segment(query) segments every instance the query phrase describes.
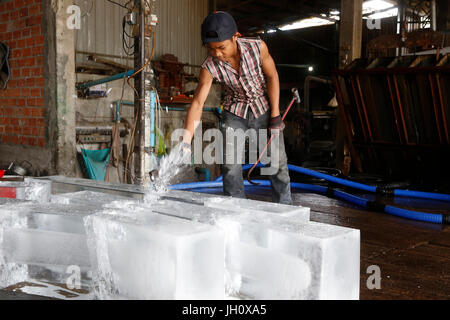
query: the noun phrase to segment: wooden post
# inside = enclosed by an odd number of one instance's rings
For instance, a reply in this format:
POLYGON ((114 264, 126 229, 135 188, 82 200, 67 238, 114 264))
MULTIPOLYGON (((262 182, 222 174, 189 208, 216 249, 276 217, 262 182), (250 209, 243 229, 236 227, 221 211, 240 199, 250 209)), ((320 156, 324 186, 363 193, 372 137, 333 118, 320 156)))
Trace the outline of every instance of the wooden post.
POLYGON ((339 65, 341 68, 347 65, 355 59, 361 57, 362 27, 362 0, 342 0, 341 3, 340 28, 339 35, 339 65))
MULTIPOLYGON (((339 68, 343 68, 352 62, 353 60, 361 57, 362 30, 363 26, 362 13, 362 4, 363 0, 341 0, 341 10, 339 26, 339 68)), ((351 137, 346 137, 346 130, 342 113, 346 109, 342 109, 337 115, 336 154, 336 166, 342 170, 344 174, 348 174, 349 166, 348 164, 350 160, 347 150, 355 151, 354 150, 351 144, 351 137)), ((359 163, 359 159, 354 159, 356 163, 358 171, 361 171, 361 164, 359 163)), ((355 152, 351 152, 353 157, 355 156, 355 152)), ((343 106, 338 107, 343 108, 343 106)))

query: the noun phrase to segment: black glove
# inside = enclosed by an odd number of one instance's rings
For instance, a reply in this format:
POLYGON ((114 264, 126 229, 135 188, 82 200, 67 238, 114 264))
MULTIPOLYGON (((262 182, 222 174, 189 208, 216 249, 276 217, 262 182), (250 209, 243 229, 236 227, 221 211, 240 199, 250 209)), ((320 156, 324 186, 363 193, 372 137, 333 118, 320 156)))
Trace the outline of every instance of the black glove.
POLYGON ((280 115, 276 117, 272 117, 270 120, 269 129, 271 134, 276 134, 284 130, 285 129, 285 125, 282 119, 281 115, 280 115))

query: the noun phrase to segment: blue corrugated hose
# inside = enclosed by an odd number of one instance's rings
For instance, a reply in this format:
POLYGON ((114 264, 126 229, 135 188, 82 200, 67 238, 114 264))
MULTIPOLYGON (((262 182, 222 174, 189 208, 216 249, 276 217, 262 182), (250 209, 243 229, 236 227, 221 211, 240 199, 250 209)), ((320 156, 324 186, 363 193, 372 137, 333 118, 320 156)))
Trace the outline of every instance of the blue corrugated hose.
MULTIPOLYGON (((409 219, 420 221, 443 224, 450 224, 450 216, 448 215, 429 213, 413 211, 379 203, 375 201, 370 201, 366 199, 338 190, 323 186, 322 186, 292 182, 291 185, 292 188, 305 190, 327 195, 332 195, 338 198, 366 208, 372 211, 384 212, 393 215, 409 219)), ((182 184, 178 184, 170 186, 170 189, 174 190, 178 190, 221 187, 223 187, 223 181, 213 181, 211 182, 195 182, 182 184)), ((258 186, 270 186, 270 180, 258 180, 256 181, 261 184, 258 186)), ((245 180, 243 184, 247 187, 255 187, 245 180)))
MULTIPOLYGON (((379 187, 371 186, 348 180, 336 177, 326 174, 309 169, 293 165, 288 165, 289 170, 295 172, 326 180, 327 181, 337 184, 372 193, 387 194, 392 194, 395 196, 426 199, 443 201, 450 202, 450 195, 446 194, 434 193, 410 190, 404 190, 400 189, 388 190, 379 187)), ((243 170, 249 169, 252 165, 243 165, 243 170)), ((222 175, 214 181, 223 181, 222 175)), ((258 167, 264 166, 259 164, 258 167)))

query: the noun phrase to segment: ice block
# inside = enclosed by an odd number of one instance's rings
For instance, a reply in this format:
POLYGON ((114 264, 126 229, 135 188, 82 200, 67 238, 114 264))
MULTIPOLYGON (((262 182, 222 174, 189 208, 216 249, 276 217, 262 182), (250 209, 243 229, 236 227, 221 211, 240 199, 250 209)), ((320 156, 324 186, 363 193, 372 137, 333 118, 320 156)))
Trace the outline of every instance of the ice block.
POLYGON ((88 191, 80 191, 78 192, 68 193, 64 193, 52 195, 50 200, 52 203, 69 204, 82 204, 80 205, 93 204, 99 206, 110 203, 114 201, 134 201, 129 198, 100 192, 88 191))
MULTIPOLYGON (((189 191, 173 190, 168 190, 163 193, 158 193, 159 199, 166 200, 170 200, 181 201, 189 203, 198 204, 203 205, 206 200, 213 198, 221 197, 226 198, 218 195, 203 193, 193 192, 189 191)), ((230 197, 225 197, 228 198, 230 197)))
POLYGON ((91 191, 100 192, 134 198, 138 199, 142 199, 143 194, 148 191, 148 188, 138 185, 114 183, 87 179, 73 178, 61 176, 51 176, 47 177, 37 178, 40 180, 52 182, 52 194, 64 193, 82 191, 91 191))
POLYGON ((158 213, 217 226, 224 232, 226 241, 226 294, 253 299, 357 299, 359 294, 359 231, 306 221, 299 221, 297 217, 284 217, 277 214, 245 210, 241 212, 231 211, 172 200, 162 200, 149 204, 126 204, 120 209, 135 212, 158 213), (341 253, 343 259, 336 261, 337 256, 333 256, 334 249, 341 253))
POLYGON ((227 210, 224 208, 209 207, 198 204, 174 200, 159 200, 151 203, 138 202, 134 201, 115 201, 104 205, 104 208, 113 210, 118 209, 129 212, 142 212, 162 214, 167 216, 171 216, 193 221, 208 224, 215 225, 217 220, 226 217, 233 219, 233 217, 239 217, 242 215, 246 215, 257 216, 262 215, 266 219, 270 221, 272 220, 276 221, 279 216, 278 212, 274 214, 261 211, 243 210, 239 212, 236 210, 227 210))
POLYGON ((15 205, 29 202, 28 200, 24 200, 11 198, 0 198, 0 206, 4 206, 6 207, 13 206, 15 205))
POLYGON ((192 204, 203 205, 207 207, 215 208, 242 213, 244 211, 248 213, 257 214, 258 212, 273 213, 282 216, 295 218, 301 221, 309 221, 310 217, 310 208, 299 206, 287 205, 269 202, 247 199, 243 199, 217 195, 177 190, 169 190, 164 193, 150 193, 146 196, 149 200, 144 202, 152 203, 161 200, 169 200, 183 202, 192 204))
POLYGON ((288 218, 266 219, 263 215, 257 216, 243 215, 238 218, 225 217, 216 221, 216 225, 223 230, 226 235, 226 262, 229 278, 227 283, 231 284, 230 292, 251 299, 353 299, 359 299, 360 234, 358 230, 313 222, 301 222, 288 218))
POLYGON ((86 236, 82 217, 95 212, 96 208, 92 206, 54 204, 50 203, 43 204, 31 203, 17 204, 13 207, 0 206, 0 286, 3 287, 32 278, 65 283, 68 276, 67 267, 76 266, 80 268, 82 282, 89 283, 88 274, 90 267, 89 253, 87 249, 86 236))
MULTIPOLYGON (((282 213, 268 213, 261 210, 242 209, 241 212, 226 210, 214 207, 207 207, 190 203, 171 200, 160 200, 153 203, 143 204, 128 204, 122 203, 123 207, 135 212, 139 210, 167 215, 214 225, 222 229, 226 238, 226 293, 253 299, 359 299, 359 230, 340 227, 301 220, 294 214, 289 218, 290 211, 282 207, 282 213)), ((241 200, 244 208, 247 200, 241 200)))
POLYGON ((249 213, 256 213, 260 212, 276 214, 285 217, 295 218, 296 220, 305 222, 310 220, 310 208, 299 206, 287 205, 269 202, 255 200, 226 197, 216 197, 205 198, 204 205, 210 207, 241 212, 245 211, 249 213))
POLYGON ((41 203, 49 202, 50 197, 51 193, 51 181, 32 179, 34 178, 25 178, 23 182, 7 182, 9 181, 1 182, 0 180, 0 198, 12 198, 17 199, 30 200, 35 201, 41 203))
POLYGON ((86 217, 85 222, 88 238, 89 248, 94 266, 93 283, 97 297, 101 299, 192 299, 224 299, 224 237, 220 230, 212 226, 158 214, 144 213, 140 212, 126 213, 122 210, 115 212, 109 210, 107 214, 97 214, 86 217))

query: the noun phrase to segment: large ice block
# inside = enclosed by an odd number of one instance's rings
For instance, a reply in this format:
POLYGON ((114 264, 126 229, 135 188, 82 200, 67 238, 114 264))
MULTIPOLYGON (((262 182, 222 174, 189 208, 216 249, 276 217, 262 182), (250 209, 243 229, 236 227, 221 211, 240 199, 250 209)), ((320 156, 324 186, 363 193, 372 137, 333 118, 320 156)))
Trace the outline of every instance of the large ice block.
POLYGON ((226 294, 255 299, 358 299, 359 287, 359 231, 298 220, 296 216, 292 218, 283 217, 278 214, 244 210, 241 213, 227 210, 170 200, 162 200, 149 204, 122 203, 122 210, 130 210, 134 212, 152 212, 214 225, 222 229, 226 239, 226 294), (334 248, 327 250, 329 241, 340 241, 348 235, 356 236, 340 244, 342 253, 345 259, 341 261, 332 261, 329 254, 334 248), (336 278, 323 280, 335 270, 339 270, 335 276, 345 278, 342 283, 336 278), (333 288, 345 291, 340 297, 336 296, 333 288), (341 265, 346 260, 349 265, 341 265), (296 252, 295 249, 303 252, 296 252))
POLYGON ((87 248, 83 217, 96 211, 95 207, 89 206, 74 205, 25 203, 16 205, 12 207, 0 206, 0 286, 3 287, 32 278, 65 283, 68 277, 67 268, 71 266, 78 266, 82 274, 82 281, 89 281, 87 274, 90 268, 89 254, 87 248))
POLYGON ((262 216, 243 215, 238 218, 225 217, 215 222, 226 233, 226 260, 227 270, 230 277, 228 281, 232 286, 231 291, 241 296, 253 299, 359 299, 360 235, 358 230, 312 222, 299 222, 289 218, 266 219, 262 216))
POLYGON ((208 225, 157 214, 134 212, 128 212, 121 211, 104 214, 96 214, 85 218, 91 260, 95 266, 93 283, 96 294, 100 299, 129 298, 134 299, 224 299, 224 237, 220 230, 208 225))
POLYGON ((226 237, 226 283, 227 293, 251 299, 359 299, 359 230, 345 228, 305 221, 299 221, 295 214, 284 218, 280 213, 269 213, 244 209, 240 212, 221 209, 172 200, 160 200, 152 203, 146 204, 121 203, 124 207, 136 212, 140 210, 178 217, 215 225, 223 231, 226 237))
POLYGON ((89 204, 93 204, 97 206, 101 206, 110 203, 114 201, 134 201, 130 198, 100 192, 88 191, 80 191, 78 192, 68 193, 64 193, 52 195, 50 200, 52 203, 69 204, 79 204, 84 205, 89 204))

